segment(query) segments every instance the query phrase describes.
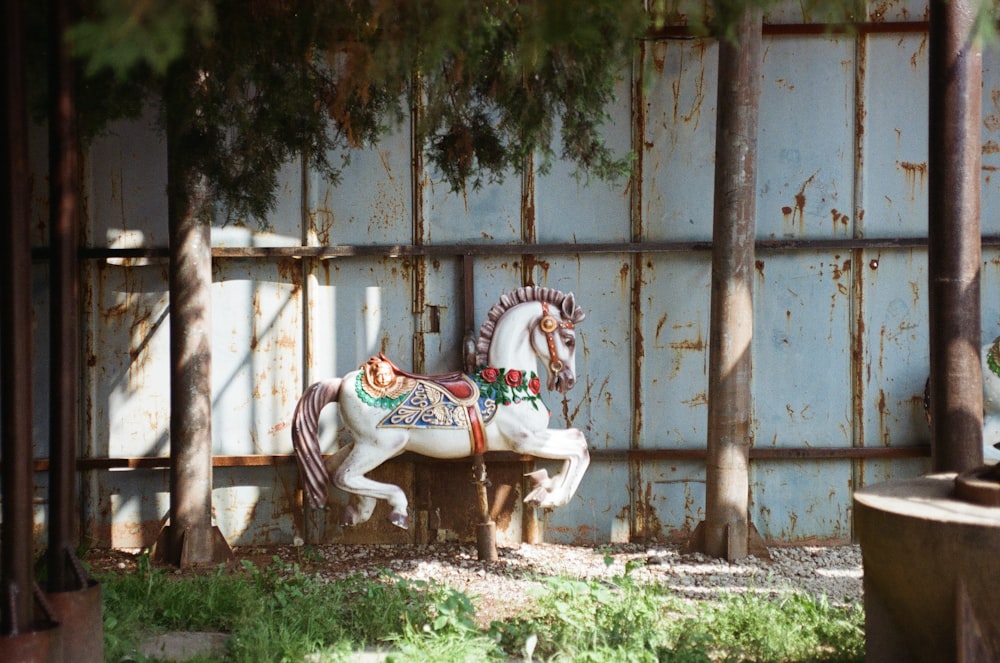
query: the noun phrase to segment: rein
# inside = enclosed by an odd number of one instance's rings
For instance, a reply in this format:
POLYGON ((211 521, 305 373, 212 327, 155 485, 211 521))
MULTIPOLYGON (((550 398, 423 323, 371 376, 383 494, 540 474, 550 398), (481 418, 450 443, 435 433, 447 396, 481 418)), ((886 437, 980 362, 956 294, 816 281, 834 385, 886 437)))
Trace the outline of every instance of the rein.
POLYGON ((537 325, 545 335, 549 354, 549 368, 552 374, 558 374, 564 367, 564 363, 558 358, 556 349, 554 332, 558 329, 575 329, 573 322, 563 322, 559 320, 550 313, 547 302, 541 301, 543 316, 537 325))

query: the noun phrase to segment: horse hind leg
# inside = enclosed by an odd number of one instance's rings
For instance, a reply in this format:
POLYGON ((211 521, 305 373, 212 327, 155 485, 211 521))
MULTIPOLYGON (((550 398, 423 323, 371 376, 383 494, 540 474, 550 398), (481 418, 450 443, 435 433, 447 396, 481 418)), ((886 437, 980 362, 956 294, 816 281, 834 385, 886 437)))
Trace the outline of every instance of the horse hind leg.
POLYGON ((368 521, 371 517, 377 504, 377 500, 372 497, 355 494, 349 494, 348 504, 344 510, 341 522, 341 526, 348 527, 360 524, 368 521))
POLYGON ((332 481, 335 486, 350 494, 349 503, 345 509, 342 524, 348 526, 360 524, 370 519, 378 499, 385 499, 391 507, 389 520, 392 524, 404 529, 408 529, 408 501, 404 492, 399 487, 392 484, 374 481, 364 475, 379 466, 394 454, 387 454, 377 447, 371 445, 355 443, 351 451, 333 472, 332 481))
MULTIPOLYGON (((346 527, 363 523, 370 519, 377 502, 374 498, 367 497, 352 493, 348 493, 348 504, 345 508, 341 520, 341 525, 346 527)), ((325 464, 329 476, 333 482, 338 470, 354 449, 354 443, 352 442, 342 447, 338 451, 328 458, 325 464)))

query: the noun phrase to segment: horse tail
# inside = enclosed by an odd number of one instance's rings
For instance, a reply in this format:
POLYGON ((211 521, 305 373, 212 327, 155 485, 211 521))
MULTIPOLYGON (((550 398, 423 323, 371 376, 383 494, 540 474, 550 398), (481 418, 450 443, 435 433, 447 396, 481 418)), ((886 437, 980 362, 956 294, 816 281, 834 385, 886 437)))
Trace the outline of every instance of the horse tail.
POLYGON ((320 413, 326 405, 336 400, 340 391, 342 378, 331 378, 318 381, 308 387, 296 405, 292 422, 292 440, 300 472, 303 476, 306 495, 311 505, 318 509, 324 508, 328 493, 329 474, 320 451, 318 437, 318 422, 320 413))

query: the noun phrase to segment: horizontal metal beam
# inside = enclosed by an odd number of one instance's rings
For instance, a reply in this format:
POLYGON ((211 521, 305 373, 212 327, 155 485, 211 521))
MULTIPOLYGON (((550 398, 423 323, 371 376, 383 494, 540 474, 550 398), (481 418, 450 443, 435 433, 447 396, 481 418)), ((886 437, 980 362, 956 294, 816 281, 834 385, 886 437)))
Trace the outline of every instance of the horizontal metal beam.
MULTIPOLYGON (((556 255, 571 254, 623 254, 689 252, 694 251, 711 252, 712 241, 649 241, 645 242, 602 243, 501 244, 369 245, 293 246, 263 247, 212 247, 212 257, 216 259, 275 258, 306 258, 329 259, 368 256, 389 257, 436 256, 556 255)), ((927 237, 902 237, 898 238, 762 239, 755 241, 755 251, 763 253, 785 251, 816 251, 927 248, 927 237)), ((99 247, 81 249, 81 258, 87 260, 120 259, 167 259, 170 253, 166 247, 112 249, 99 247)), ((1000 236, 992 235, 980 238, 983 246, 1000 247, 1000 236)), ((33 259, 41 261, 49 259, 48 247, 33 249, 33 259)))
MULTIPOLYGON (((750 460, 766 461, 785 460, 856 460, 916 458, 930 457, 930 446, 926 444, 901 447, 756 447, 750 449, 750 460)), ((707 450, 695 448, 674 448, 668 449, 592 450, 589 455, 597 462, 672 460, 705 460, 707 450)), ((78 458, 76 465, 78 471, 156 469, 168 469, 170 457, 109 457, 105 458, 78 458)), ((255 455, 229 455, 212 457, 213 467, 269 467, 295 463, 294 454, 259 454, 255 455)), ((404 462, 430 464, 451 463, 467 463, 470 459, 435 459, 413 453, 406 453, 386 462, 404 462)), ((538 459, 531 456, 507 452, 488 452, 486 458, 493 462, 525 462, 538 459)), ((38 473, 49 470, 49 458, 34 459, 33 469, 38 473)))
MULTIPOLYGON (((929 21, 892 21, 832 23, 828 22, 812 23, 762 23, 762 35, 771 37, 790 36, 815 36, 832 35, 849 36, 859 34, 914 34, 927 33, 929 29, 929 21)), ((667 25, 648 31, 645 40, 667 40, 713 38, 695 30, 689 25, 667 25)))

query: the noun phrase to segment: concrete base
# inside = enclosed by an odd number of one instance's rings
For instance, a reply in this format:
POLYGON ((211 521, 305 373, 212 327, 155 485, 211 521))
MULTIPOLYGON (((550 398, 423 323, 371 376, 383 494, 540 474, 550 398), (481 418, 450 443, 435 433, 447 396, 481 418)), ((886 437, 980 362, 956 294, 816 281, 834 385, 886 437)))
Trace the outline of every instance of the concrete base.
POLYGON ((937 474, 910 480, 880 484, 857 491, 854 496, 855 524, 862 551, 866 618, 866 655, 868 661, 961 661, 1000 661, 1000 612, 997 608, 1000 591, 1000 508, 976 505, 954 499, 955 474, 937 474))

